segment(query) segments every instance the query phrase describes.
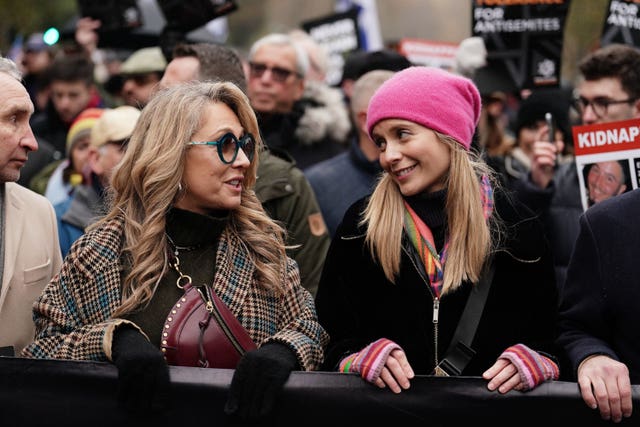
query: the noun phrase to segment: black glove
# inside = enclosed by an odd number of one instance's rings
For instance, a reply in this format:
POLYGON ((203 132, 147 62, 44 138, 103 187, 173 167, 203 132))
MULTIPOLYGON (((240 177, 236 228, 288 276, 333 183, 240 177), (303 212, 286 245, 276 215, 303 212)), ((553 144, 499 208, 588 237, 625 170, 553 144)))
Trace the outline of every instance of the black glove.
POLYGON ((269 416, 280 393, 291 372, 299 368, 296 355, 292 349, 284 344, 274 343, 269 343, 255 350, 248 352, 242 357, 237 366, 231 383, 229 397, 225 406, 225 412, 230 415, 236 415, 245 420, 255 420, 269 416))
POLYGON ((169 400, 170 379, 168 366, 161 351, 148 341, 141 332, 129 326, 124 326, 116 329, 113 340, 112 353, 113 360, 118 369, 118 403, 126 409, 129 413, 139 415, 149 415, 159 413, 168 406, 169 400))

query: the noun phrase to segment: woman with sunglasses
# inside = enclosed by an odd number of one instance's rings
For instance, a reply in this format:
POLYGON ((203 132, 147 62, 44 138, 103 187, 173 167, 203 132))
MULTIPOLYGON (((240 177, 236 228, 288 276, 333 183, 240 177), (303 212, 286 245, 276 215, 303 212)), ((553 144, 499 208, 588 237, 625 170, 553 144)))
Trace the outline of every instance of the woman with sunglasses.
POLYGON ((318 369, 328 337, 317 321, 312 295, 301 287, 297 264, 285 256, 284 230, 266 215, 252 188, 256 182, 257 152, 262 147, 255 115, 244 93, 230 82, 182 84, 158 93, 143 110, 125 153, 112 178, 112 209, 72 246, 59 275, 53 279, 34 306, 36 338, 23 352, 26 357, 98 360, 114 362, 119 371, 119 402, 134 413, 152 413, 171 404, 169 373, 163 353, 164 328, 174 304, 185 295, 185 284, 208 286, 226 303, 259 349, 246 352, 236 367, 225 411, 250 420, 270 413, 276 396, 292 371, 318 369))

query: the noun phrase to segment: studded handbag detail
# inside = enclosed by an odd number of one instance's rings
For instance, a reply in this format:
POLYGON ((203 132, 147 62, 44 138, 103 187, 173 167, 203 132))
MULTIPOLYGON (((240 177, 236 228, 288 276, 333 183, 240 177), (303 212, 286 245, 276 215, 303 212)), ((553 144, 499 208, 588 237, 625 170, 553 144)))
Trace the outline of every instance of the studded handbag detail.
POLYGON ((168 364, 178 366, 204 367, 226 369, 234 369, 244 353, 257 348, 247 332, 229 309, 220 299, 210 287, 206 285, 197 286, 189 284, 184 287, 185 294, 175 303, 165 321, 161 343, 161 349, 168 364))

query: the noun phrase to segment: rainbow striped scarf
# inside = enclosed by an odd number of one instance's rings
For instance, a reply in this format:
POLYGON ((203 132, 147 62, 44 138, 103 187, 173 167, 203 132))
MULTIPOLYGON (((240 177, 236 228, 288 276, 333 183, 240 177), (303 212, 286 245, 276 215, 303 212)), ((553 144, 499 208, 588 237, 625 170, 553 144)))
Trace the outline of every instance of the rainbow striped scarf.
MULTIPOLYGON (((435 244, 432 232, 428 227, 409 205, 405 200, 404 203, 405 208, 404 219, 404 228, 410 240, 416 249, 424 265, 426 273, 436 297, 440 297, 443 283, 444 270, 449 242, 449 237, 447 232, 442 250, 438 253, 435 248, 435 244)), ((482 200, 485 219, 489 218, 493 210, 493 191, 489 181, 488 177, 483 175, 481 179, 482 200)))

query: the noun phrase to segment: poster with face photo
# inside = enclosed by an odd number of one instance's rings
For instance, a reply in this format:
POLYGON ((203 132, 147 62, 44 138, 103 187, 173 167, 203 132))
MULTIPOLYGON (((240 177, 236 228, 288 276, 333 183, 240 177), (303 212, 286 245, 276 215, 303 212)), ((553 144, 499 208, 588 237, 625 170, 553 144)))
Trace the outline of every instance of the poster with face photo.
POLYGON ((572 127, 577 171, 580 184, 582 205, 585 210, 596 203, 634 189, 638 188, 640 180, 640 119, 572 127))

